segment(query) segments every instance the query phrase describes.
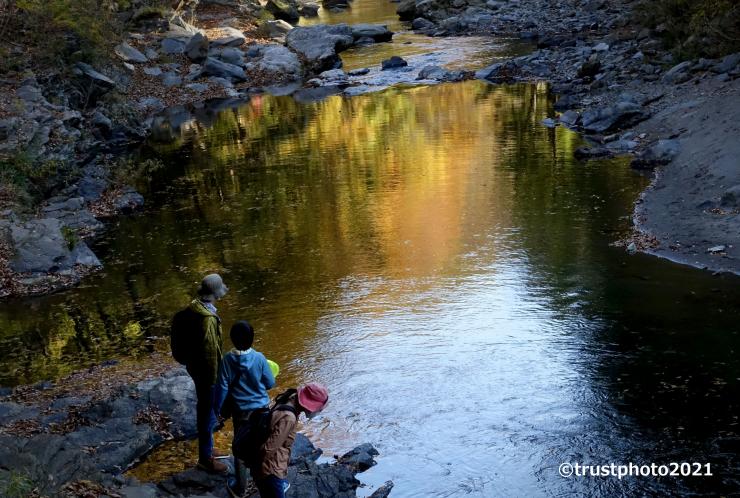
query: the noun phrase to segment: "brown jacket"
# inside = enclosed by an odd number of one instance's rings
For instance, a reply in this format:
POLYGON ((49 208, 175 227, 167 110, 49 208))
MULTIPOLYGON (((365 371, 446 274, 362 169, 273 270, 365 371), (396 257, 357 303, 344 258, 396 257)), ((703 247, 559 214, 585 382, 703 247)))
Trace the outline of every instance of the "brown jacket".
POLYGON ((291 449, 294 442, 296 433, 297 417, 291 411, 275 410, 272 415, 270 426, 270 434, 267 440, 261 449, 261 465, 255 469, 256 471, 254 477, 260 479, 272 475, 282 479, 286 479, 290 457, 291 449))

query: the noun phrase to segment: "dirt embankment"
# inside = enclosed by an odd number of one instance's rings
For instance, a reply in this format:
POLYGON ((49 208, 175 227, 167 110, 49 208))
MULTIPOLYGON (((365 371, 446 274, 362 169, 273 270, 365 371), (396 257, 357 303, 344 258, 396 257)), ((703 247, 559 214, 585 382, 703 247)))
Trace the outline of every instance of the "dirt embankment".
POLYGON ((639 126, 639 131, 657 135, 675 137, 680 145, 680 150, 672 162, 656 171, 656 176, 650 188, 644 192, 635 209, 635 224, 638 229, 657 238, 660 245, 648 252, 682 263, 718 271, 740 272, 740 79, 724 85, 687 87, 672 97, 673 104, 639 126))

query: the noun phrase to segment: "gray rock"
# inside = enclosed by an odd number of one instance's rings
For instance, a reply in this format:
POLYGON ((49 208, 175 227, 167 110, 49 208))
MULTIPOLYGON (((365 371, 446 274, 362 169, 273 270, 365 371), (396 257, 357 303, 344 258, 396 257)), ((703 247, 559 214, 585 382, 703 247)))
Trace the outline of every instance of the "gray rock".
POLYGON ((740 207, 740 185, 736 185, 726 190, 722 195, 720 203, 722 207, 735 208, 740 207))
POLYGON ((708 248, 706 252, 714 254, 718 253, 721 253, 726 251, 726 246, 724 245, 716 245, 718 246, 713 246, 708 248))
POLYGON ((371 70, 368 68, 357 68, 359 69, 350 70, 347 74, 350 76, 360 76, 368 74, 371 70))
POLYGON ((186 39, 180 38, 166 38, 161 41, 161 49, 163 53, 171 55, 184 53, 187 42, 186 39))
POLYGON ((85 201, 83 197, 74 197, 66 200, 53 202, 43 207, 41 211, 45 217, 54 218, 58 219, 62 225, 79 232, 82 231, 89 233, 93 233, 103 228, 103 224, 93 216, 91 212, 85 208, 85 201))
POLYGON ((549 128, 555 128, 558 124, 556 120, 552 118, 546 118, 541 121, 542 125, 549 128))
POLYGON ((513 61, 505 61, 507 62, 497 63, 477 71, 475 74, 475 78, 486 80, 495 83, 502 83, 514 81, 520 70, 513 61))
POLYGON ((576 95, 569 94, 560 96, 553 106, 556 111, 567 111, 565 110, 576 108, 580 106, 580 98, 576 95))
POLYGON ((131 46, 127 43, 123 42, 115 47, 114 51, 117 56, 126 62, 140 63, 144 63, 148 61, 147 57, 137 49, 131 46))
POLYGON ((369 443, 366 443, 357 447, 343 455, 338 460, 338 462, 349 466, 360 472, 363 472, 377 464, 373 457, 378 455, 378 451, 369 443))
POLYGON ((599 52, 604 52, 608 51, 610 47, 607 43, 602 42, 592 47, 592 51, 599 52))
POLYGON ((93 84, 103 89, 108 90, 115 88, 115 82, 101 73, 97 71, 88 64, 79 62, 75 66, 77 73, 88 79, 93 84))
POLYGON ((740 63, 740 52, 732 54, 726 56, 718 63, 711 68, 712 71, 716 73, 728 73, 737 67, 740 63))
POLYGON ((390 494, 395 484, 391 481, 386 481, 383 485, 376 489, 368 498, 387 498, 390 494))
POLYGON ((338 24, 336 25, 319 25, 308 27, 296 27, 289 32, 286 37, 286 44, 289 48, 303 56, 309 64, 312 71, 318 73, 331 69, 342 68, 342 62, 338 55, 338 53, 352 46, 354 42, 351 29, 347 24, 338 24))
POLYGON ((152 61, 154 61, 158 60, 160 56, 158 52, 155 50, 149 47, 147 47, 144 53, 147 58, 152 61))
POLYGON ((323 72, 319 74, 317 79, 324 85, 345 86, 349 86, 349 81, 348 76, 343 70, 339 69, 334 69, 323 72))
POLYGON ((261 46, 258 57, 253 61, 248 62, 245 66, 247 71, 257 71, 267 76, 270 80, 279 81, 295 81, 300 79, 302 75, 302 66, 300 60, 297 55, 285 46, 273 44, 261 46))
POLYGON ((416 0, 401 0, 398 5, 396 12, 400 20, 405 21, 411 21, 419 16, 417 15, 416 0))
POLYGON ((315 17, 318 15, 318 11, 320 7, 319 4, 311 2, 305 2, 300 5, 298 9, 301 16, 306 18, 315 17))
POLYGON ((214 40, 212 42, 213 45, 219 47, 237 47, 245 44, 246 38, 243 32, 235 28, 231 27, 224 27, 220 29, 224 32, 225 36, 214 40))
POLYGON ((260 33, 264 36, 271 38, 284 38, 287 34, 287 33, 293 29, 293 26, 289 23, 283 20, 277 19, 279 20, 270 20, 261 25, 259 29, 260 33))
POLYGON ((72 264, 87 267, 98 268, 103 266, 97 257, 87 245, 85 242, 78 242, 71 252, 70 257, 72 264))
POLYGON ((227 63, 236 65, 241 67, 244 63, 244 59, 245 53, 241 50, 237 48, 233 47, 227 47, 210 53, 211 55, 227 63))
POLYGON ((265 6, 266 10, 275 16, 275 18, 284 20, 293 23, 297 22, 299 19, 298 5, 295 0, 268 0, 265 6))
POLYGON ((48 103, 41 90, 38 86, 35 81, 31 84, 25 84, 16 90, 16 96, 25 102, 29 103, 44 104, 48 104, 48 103))
POLYGON ((417 77, 417 80, 434 80, 442 82, 455 82, 464 80, 473 75, 473 73, 460 70, 454 71, 445 69, 439 66, 429 65, 422 68, 417 77))
POLYGON ((375 44, 376 42, 373 38, 369 37, 363 37, 355 40, 355 45, 360 46, 367 46, 375 44))
POLYGON ((366 24, 357 24, 351 26, 351 33, 355 40, 358 40, 364 38, 370 38, 377 42, 386 42, 392 40, 393 32, 389 31, 386 25, 366 24))
POLYGON ((307 460, 314 461, 318 459, 323 453, 321 449, 315 447, 313 443, 303 434, 297 433, 291 450, 290 461, 290 465, 294 465, 298 464, 302 461, 307 460))
POLYGON ((177 15, 169 19, 169 31, 166 33, 169 38, 183 38, 187 39, 196 34, 202 31, 184 20, 181 16, 177 15))
POLYGON ((427 19, 423 18, 417 18, 412 21, 412 29, 416 31, 427 31, 431 30, 435 28, 435 24, 431 21, 427 19))
POLYGON ((207 37, 201 33, 197 33, 191 37, 184 49, 185 54, 192 62, 201 63, 205 60, 209 53, 209 41, 207 37))
POLYGON ((70 250, 61 230, 62 226, 58 219, 51 218, 33 220, 20 224, 10 225, 10 239, 14 252, 14 256, 10 263, 10 268, 14 271, 24 273, 37 273, 56 272, 71 268, 70 250))
POLYGON ((574 126, 579 122, 580 116, 578 112, 573 110, 569 110, 560 115, 559 119, 561 123, 570 126, 574 126))
POLYGON ((156 66, 151 66, 153 67, 147 67, 143 68, 144 73, 150 76, 158 76, 162 75, 162 71, 160 67, 156 66))
POLYGON ((115 200, 113 204, 116 210, 124 214, 129 214, 143 207, 144 203, 144 197, 131 187, 125 187, 120 194, 115 200))
POLYGON ((684 82, 691 78, 690 70, 693 65, 691 61, 686 61, 676 65, 666 72, 663 76, 662 80, 667 83, 679 84, 684 82))
POLYGON ((382 70, 396 69, 408 66, 407 61, 402 58, 398 56, 393 56, 388 59, 382 60, 382 70))
POLYGON ((91 124, 93 125, 104 133, 109 133, 112 129, 113 125, 111 120, 100 111, 96 111, 93 115, 91 120, 91 124))
POLYGON ((665 165, 669 163, 677 156, 680 151, 680 143, 674 139, 664 139, 658 141, 649 147, 630 162, 632 167, 638 169, 643 169, 650 168, 661 165, 665 165))
POLYGON ((193 91, 197 93, 201 93, 206 91, 208 89, 208 85, 207 84, 199 83, 192 83, 185 85, 185 89, 186 88, 193 91))
POLYGON ((213 76, 230 79, 238 82, 245 81, 247 79, 246 75, 241 67, 221 61, 213 57, 207 57, 203 66, 203 75, 213 76))
POLYGON ((648 116, 639 105, 631 102, 620 102, 616 104, 602 108, 587 110, 582 115, 582 125, 584 129, 591 132, 602 133, 626 127, 631 126, 647 118, 648 116))
POLYGON ((220 86, 227 89, 232 88, 233 88, 233 83, 228 79, 223 78, 219 77, 212 77, 208 78, 208 80, 211 84, 220 86))

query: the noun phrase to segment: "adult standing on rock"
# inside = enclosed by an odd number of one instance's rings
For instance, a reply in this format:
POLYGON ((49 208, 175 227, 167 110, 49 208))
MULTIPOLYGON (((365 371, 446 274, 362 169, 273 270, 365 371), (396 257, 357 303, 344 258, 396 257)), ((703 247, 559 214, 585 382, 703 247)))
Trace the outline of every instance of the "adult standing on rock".
POLYGON ((224 297, 228 290, 219 274, 210 274, 203 278, 197 292, 198 296, 192 300, 189 306, 175 315, 172 325, 171 338, 173 357, 185 366, 195 385, 197 400, 196 410, 199 454, 198 466, 209 472, 218 473, 228 473, 227 465, 215 459, 226 455, 214 449, 213 432, 217 424, 217 419, 214 407, 217 377, 222 356, 223 343, 221 322, 214 303, 224 297))

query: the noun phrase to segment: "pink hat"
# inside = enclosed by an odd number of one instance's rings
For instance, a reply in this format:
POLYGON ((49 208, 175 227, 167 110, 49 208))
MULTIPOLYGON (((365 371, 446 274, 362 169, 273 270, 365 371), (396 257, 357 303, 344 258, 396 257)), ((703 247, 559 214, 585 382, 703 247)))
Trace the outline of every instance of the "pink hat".
POLYGON ((322 410, 328 402, 328 390, 323 386, 316 383, 310 383, 303 386, 298 389, 298 400, 300 405, 311 412, 316 412, 322 410))

